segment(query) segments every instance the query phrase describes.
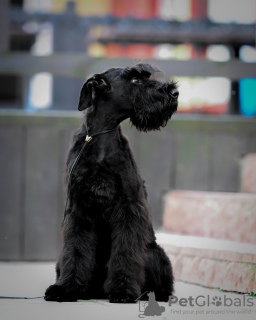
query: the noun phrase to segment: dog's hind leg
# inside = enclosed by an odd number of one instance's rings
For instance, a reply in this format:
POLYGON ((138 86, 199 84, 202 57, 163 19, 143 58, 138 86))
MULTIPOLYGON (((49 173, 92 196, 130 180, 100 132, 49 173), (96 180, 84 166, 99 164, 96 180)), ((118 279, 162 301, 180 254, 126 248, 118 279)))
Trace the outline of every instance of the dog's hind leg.
POLYGON ((57 278, 56 283, 48 288, 45 293, 45 300, 50 301, 75 301, 80 298, 81 299, 87 298, 87 291, 95 265, 95 261, 96 241, 97 243, 96 235, 92 228, 90 231, 85 225, 86 221, 72 223, 72 218, 68 217, 66 218, 71 220, 66 223, 64 221, 63 230, 63 248, 57 266, 57 278))
POLYGON ((56 281, 59 279, 60 275, 60 261, 58 261, 56 265, 56 269, 55 267, 56 273, 56 281))
POLYGON ((108 273, 104 288, 109 297, 111 303, 133 303, 141 294, 141 288, 144 282, 145 276, 144 271, 146 256, 147 233, 145 233, 145 227, 147 230, 147 220, 145 220, 143 215, 136 214, 136 210, 138 211, 143 209, 142 207, 136 206, 130 203, 130 208, 125 202, 120 207, 120 217, 116 219, 111 226, 112 230, 111 237, 112 241, 110 258, 108 264, 108 273))
POLYGON ((155 294, 157 301, 168 301, 170 296, 173 294, 174 288, 174 281, 171 263, 169 259, 163 249, 155 242, 150 244, 148 250, 148 258, 145 270, 146 274, 146 280, 142 292, 153 291, 155 294))

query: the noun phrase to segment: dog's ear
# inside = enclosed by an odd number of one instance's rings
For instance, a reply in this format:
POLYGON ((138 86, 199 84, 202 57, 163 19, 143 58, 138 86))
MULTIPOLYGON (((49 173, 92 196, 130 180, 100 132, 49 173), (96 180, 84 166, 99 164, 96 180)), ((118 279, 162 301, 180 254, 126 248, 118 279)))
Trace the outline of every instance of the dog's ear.
POLYGON ((95 93, 93 92, 94 90, 91 84, 87 82, 83 85, 83 86, 81 90, 80 95, 78 107, 79 112, 80 111, 84 110, 88 108, 93 105, 93 100, 95 93))
POLYGON ((105 79, 102 78, 101 75, 94 75, 92 78, 88 79, 81 89, 78 107, 78 110, 81 111, 86 109, 90 107, 96 103, 97 97, 100 90, 104 89, 109 87, 105 79))

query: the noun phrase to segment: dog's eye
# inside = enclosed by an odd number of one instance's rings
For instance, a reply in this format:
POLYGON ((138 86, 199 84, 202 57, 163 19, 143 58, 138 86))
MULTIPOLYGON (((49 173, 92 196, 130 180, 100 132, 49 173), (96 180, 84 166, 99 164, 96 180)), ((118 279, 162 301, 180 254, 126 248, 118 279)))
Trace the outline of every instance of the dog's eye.
POLYGON ((107 85, 106 81, 102 78, 99 80, 99 84, 106 85, 107 85))
POLYGON ((134 83, 139 83, 140 81, 137 77, 133 77, 135 78, 132 78, 131 82, 134 83))

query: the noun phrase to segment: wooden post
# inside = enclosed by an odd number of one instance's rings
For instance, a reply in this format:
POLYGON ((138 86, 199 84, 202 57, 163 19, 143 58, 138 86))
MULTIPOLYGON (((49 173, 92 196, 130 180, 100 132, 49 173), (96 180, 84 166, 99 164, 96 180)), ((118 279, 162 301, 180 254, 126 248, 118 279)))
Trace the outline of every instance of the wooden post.
POLYGON ((9 47, 9 1, 7 0, 1 0, 0 5, 0 52, 4 52, 8 51, 9 47))
MULTIPOLYGON (((54 27, 54 52, 60 52, 65 53, 69 52, 73 53, 80 52, 86 54, 86 49, 85 40, 86 32, 80 26, 78 17, 75 11, 75 2, 69 1, 66 5, 66 9, 61 18, 55 22, 54 27)), ((79 93, 83 83, 83 79, 73 79, 69 77, 58 77, 54 76, 53 81, 53 104, 52 108, 61 110, 66 109, 76 109, 79 93)))
MULTIPOLYGON (((191 4, 192 18, 193 20, 208 19, 207 13, 208 4, 208 0, 192 0, 191 4)), ((206 52, 206 45, 202 44, 195 44, 194 47, 196 52, 196 56, 205 58, 206 52)))
MULTIPOLYGON (((241 114, 240 110, 239 95, 239 81, 235 80, 233 80, 231 84, 231 95, 229 105, 229 113, 232 114, 241 114)), ((233 50, 232 55, 233 53, 233 58, 239 59, 239 53, 240 47, 238 46, 233 46, 233 50)))

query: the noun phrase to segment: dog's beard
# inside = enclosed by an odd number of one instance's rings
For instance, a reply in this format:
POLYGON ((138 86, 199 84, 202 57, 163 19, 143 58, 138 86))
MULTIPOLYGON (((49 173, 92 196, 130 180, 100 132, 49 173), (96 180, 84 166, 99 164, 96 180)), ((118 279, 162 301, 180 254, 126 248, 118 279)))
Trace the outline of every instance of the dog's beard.
POLYGON ((134 98, 132 102, 133 106, 133 111, 130 117, 131 124, 135 126, 137 130, 145 132, 155 130, 159 130, 163 127, 165 127, 169 119, 171 118, 175 111, 177 111, 178 103, 177 97, 172 96, 172 92, 176 89, 176 85, 174 82, 166 83, 152 82, 148 85, 143 87, 139 86, 135 88, 132 95, 134 98))
POLYGON ((172 116, 177 109, 177 101, 172 102, 170 97, 166 97, 160 101, 145 101, 143 105, 140 104, 134 105, 134 109, 133 113, 130 118, 131 123, 135 126, 137 130, 145 132, 155 130, 159 130, 163 127, 165 127, 168 121, 172 116))

